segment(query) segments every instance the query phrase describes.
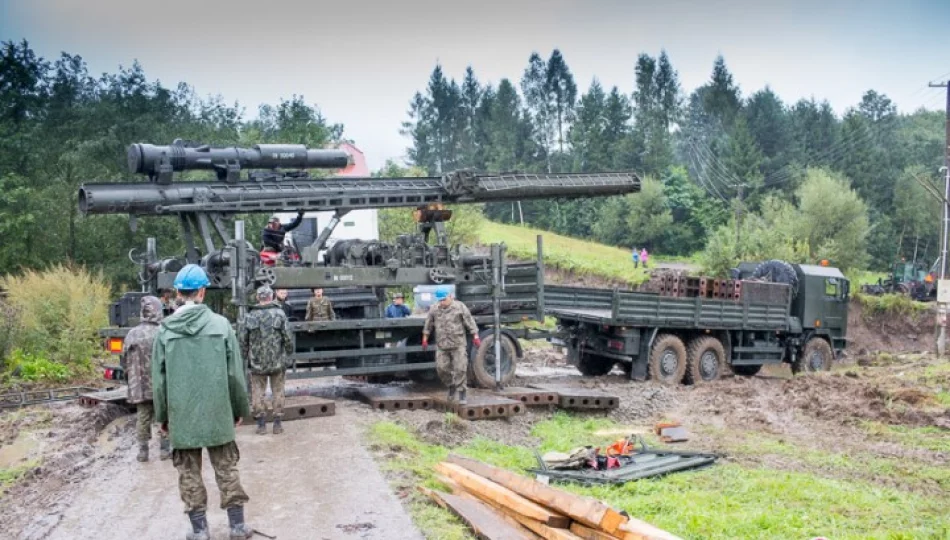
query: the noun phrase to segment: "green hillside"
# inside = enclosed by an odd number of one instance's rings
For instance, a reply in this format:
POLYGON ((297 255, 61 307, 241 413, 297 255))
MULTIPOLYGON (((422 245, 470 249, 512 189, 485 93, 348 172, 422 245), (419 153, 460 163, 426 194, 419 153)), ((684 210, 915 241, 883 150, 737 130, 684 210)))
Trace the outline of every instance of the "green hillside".
MULTIPOLYGON (((540 233, 543 237, 543 244, 545 264, 550 267, 584 276, 595 276, 614 281, 637 284, 646 280, 648 276, 642 268, 634 269, 629 251, 588 241, 567 237, 541 230, 486 221, 479 228, 478 239, 483 244, 504 242, 507 246, 510 255, 519 259, 530 260, 536 258, 536 238, 540 233)), ((650 262, 651 267, 660 262, 651 255, 650 262)))

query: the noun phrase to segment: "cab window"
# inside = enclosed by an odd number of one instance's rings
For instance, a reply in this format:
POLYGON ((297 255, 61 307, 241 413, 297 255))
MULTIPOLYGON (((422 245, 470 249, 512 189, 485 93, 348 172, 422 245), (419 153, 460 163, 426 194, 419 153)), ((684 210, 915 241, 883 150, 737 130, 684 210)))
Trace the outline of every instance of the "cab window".
POLYGON ((829 297, 838 297, 841 290, 840 281, 836 278, 827 278, 825 285, 825 295, 829 297))

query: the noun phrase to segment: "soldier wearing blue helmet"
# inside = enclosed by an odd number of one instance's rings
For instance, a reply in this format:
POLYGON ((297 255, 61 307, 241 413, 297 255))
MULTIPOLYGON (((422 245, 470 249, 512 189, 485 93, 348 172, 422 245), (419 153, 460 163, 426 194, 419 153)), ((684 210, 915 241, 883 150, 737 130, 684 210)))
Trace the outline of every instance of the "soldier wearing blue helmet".
POLYGON ((235 429, 249 413, 244 368, 238 341, 229 320, 212 312, 203 302, 209 279, 201 266, 190 264, 179 270, 173 283, 182 304, 174 314, 164 319, 155 339, 152 357, 153 396, 155 421, 162 424, 162 431, 168 433, 173 447, 172 460, 179 474, 179 491, 193 530, 186 535, 187 540, 206 540, 210 539, 206 515, 207 495, 201 474, 202 448, 207 449, 220 491, 221 507, 227 511, 230 525, 230 538, 249 538, 253 531, 244 521, 244 506, 249 499, 241 484, 237 466, 240 456, 235 440, 235 429))
POLYGON ((473 343, 476 348, 481 344, 476 324, 468 308, 461 302, 454 300, 447 287, 443 286, 436 289, 435 296, 439 303, 429 309, 423 332, 422 344, 424 351, 428 346, 428 338, 434 328, 437 342, 436 364, 439 377, 448 388, 448 401, 455 401, 458 392, 458 404, 466 404, 466 385, 468 364, 466 330, 473 335, 473 343))

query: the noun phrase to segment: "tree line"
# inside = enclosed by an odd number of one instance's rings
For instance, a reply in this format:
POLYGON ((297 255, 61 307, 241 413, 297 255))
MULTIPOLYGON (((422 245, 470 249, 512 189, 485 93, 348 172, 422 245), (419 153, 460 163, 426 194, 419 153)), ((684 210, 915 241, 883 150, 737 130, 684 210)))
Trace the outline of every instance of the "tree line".
POLYGON ((655 56, 640 54, 631 68, 631 89, 604 88, 595 77, 582 95, 562 53, 555 49, 546 60, 534 52, 518 82, 505 78, 495 83, 481 83, 470 65, 459 84, 436 64, 425 88, 412 97, 402 132, 409 139, 408 162, 433 174, 461 168, 507 172, 579 172, 633 170, 643 175, 642 193, 605 199, 551 200, 486 205, 485 214, 495 220, 526 223, 560 233, 626 247, 645 246, 667 255, 689 255, 702 250, 708 267, 717 272, 742 259, 778 256, 802 262, 828 258, 845 268, 885 268, 901 257, 931 262, 938 256, 940 206, 919 182, 939 182, 937 171, 943 159, 944 115, 939 111, 920 110, 902 115, 888 96, 870 89, 840 117, 828 102, 811 98, 785 104, 769 86, 744 96, 721 55, 715 60, 708 81, 690 93, 683 92, 677 72, 665 50, 655 56))

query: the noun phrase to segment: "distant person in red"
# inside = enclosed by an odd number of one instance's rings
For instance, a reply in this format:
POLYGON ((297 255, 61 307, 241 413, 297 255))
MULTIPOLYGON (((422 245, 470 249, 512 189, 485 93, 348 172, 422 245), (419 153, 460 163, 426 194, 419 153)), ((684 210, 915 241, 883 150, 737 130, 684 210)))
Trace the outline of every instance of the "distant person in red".
POLYGON ((648 267, 649 254, 646 248, 645 247, 641 250, 640 255, 640 261, 645 269, 648 267))

